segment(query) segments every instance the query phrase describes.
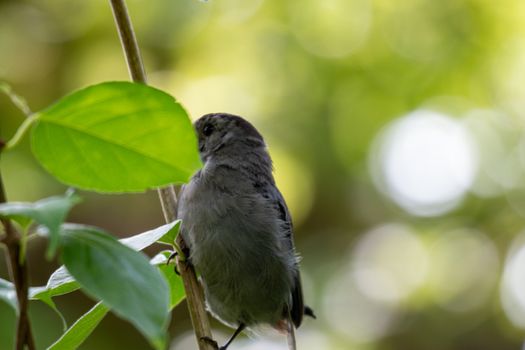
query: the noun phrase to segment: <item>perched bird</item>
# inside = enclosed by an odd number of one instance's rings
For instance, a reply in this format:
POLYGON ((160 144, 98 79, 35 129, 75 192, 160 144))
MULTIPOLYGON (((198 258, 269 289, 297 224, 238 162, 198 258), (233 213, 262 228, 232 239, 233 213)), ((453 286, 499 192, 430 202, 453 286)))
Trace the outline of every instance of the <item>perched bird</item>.
POLYGON ((294 345, 294 327, 300 327, 304 314, 315 317, 311 309, 304 306, 299 267, 299 260, 294 247, 292 222, 285 200, 276 186, 272 172, 272 162, 263 138, 253 125, 241 117, 223 113, 205 115, 195 122, 200 155, 204 165, 181 190, 177 215, 182 220, 181 234, 189 250, 189 260, 200 274, 208 310, 218 319, 236 330, 226 344, 218 349, 225 350, 237 335, 245 329, 262 324, 268 324, 292 337, 294 345))

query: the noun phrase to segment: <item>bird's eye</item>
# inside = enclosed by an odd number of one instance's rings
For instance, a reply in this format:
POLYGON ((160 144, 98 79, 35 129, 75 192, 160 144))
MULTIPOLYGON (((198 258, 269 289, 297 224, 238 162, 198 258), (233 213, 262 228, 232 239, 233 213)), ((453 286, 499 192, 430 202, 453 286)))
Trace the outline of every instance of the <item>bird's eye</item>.
POLYGON ((211 124, 206 124, 203 128, 202 132, 205 136, 209 136, 213 133, 214 129, 214 126, 211 124))

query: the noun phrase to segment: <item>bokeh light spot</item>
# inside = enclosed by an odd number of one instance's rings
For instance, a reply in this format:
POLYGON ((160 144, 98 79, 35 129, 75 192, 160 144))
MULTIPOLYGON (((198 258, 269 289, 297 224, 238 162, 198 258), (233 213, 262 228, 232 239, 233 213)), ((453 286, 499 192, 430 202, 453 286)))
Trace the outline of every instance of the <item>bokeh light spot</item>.
POLYGON ((525 40, 522 34, 516 37, 508 38, 495 52, 492 67, 492 81, 495 88, 497 102, 503 106, 507 110, 523 118, 525 115, 523 102, 525 99, 525 88, 522 82, 525 75, 525 67, 523 63, 525 59, 525 40))
POLYGON ((454 52, 457 48, 458 35, 469 35, 472 31, 471 24, 468 18, 469 12, 465 5, 452 5, 446 2, 437 2, 430 0, 415 0, 399 2, 387 1, 379 1, 377 5, 382 9, 381 14, 382 27, 386 42, 390 45, 395 52, 404 57, 415 60, 424 62, 441 60, 454 52), (462 13, 461 20, 454 18, 457 13, 462 13))
POLYGON ((430 251, 432 260, 429 283, 433 299, 445 309, 458 312, 466 312, 483 306, 490 296, 498 280, 499 268, 499 259, 497 250, 494 244, 486 235, 474 230, 462 229, 443 233, 439 233, 437 240, 432 244, 430 251))
POLYGON ((504 270, 501 286, 501 300, 503 309, 510 320, 515 326, 525 329, 525 242, 525 234, 520 234, 515 240, 510 250, 504 270))
POLYGON ((475 109, 468 112, 465 117, 466 125, 475 139, 479 152, 479 170, 471 191, 481 197, 492 197, 500 195, 506 191, 518 188, 523 186, 524 166, 525 162, 521 163, 522 152, 524 148, 521 121, 497 110, 483 109, 475 109))
POLYGON ((372 157, 372 169, 376 185, 399 205, 412 214, 424 216, 434 216, 448 212, 457 206, 474 181, 477 171, 477 152, 470 135, 465 127, 459 122, 445 115, 430 110, 419 110, 391 123, 380 136, 372 157))
POLYGON ((382 302, 397 303, 409 296, 421 286, 425 280, 428 268, 428 255, 424 246, 416 234, 406 227, 398 224, 392 224, 379 227, 365 234, 355 248, 353 270, 357 286, 361 292, 371 298, 382 302))
POLYGON ((372 6, 368 0, 306 0, 298 2, 290 2, 291 28, 303 47, 311 53, 321 57, 337 58, 344 57, 358 49, 367 38, 372 19, 372 6))
POLYGON ((230 25, 233 23, 239 23, 247 20, 255 14, 260 7, 264 0, 222 0, 220 1, 214 1, 214 5, 218 8, 219 16, 220 21, 226 24, 230 25))
POLYGON ((244 81, 230 75, 215 75, 202 78, 192 77, 179 81, 181 87, 176 89, 174 93, 183 104, 194 120, 205 114, 215 112, 226 112, 243 116, 248 116, 253 115, 256 108, 256 100, 254 96, 249 93, 244 81))
POLYGON ((335 274, 330 282, 328 283, 324 297, 324 304, 321 311, 332 329, 344 336, 355 342, 372 342, 382 338, 388 334, 396 321, 397 313, 396 308, 391 305, 375 301, 359 291, 355 283, 349 275, 343 271, 339 274, 335 274))

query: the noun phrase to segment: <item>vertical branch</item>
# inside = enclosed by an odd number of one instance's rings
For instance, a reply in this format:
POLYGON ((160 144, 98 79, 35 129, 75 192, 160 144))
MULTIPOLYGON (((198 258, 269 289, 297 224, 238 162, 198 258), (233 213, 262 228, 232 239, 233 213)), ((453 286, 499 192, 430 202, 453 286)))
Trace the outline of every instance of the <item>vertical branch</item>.
POLYGON ((147 83, 146 76, 138 45, 129 15, 126 7, 125 0, 110 0, 111 5, 117 28, 126 59, 129 72, 133 81, 145 84, 147 83))
MULTIPOLYGON (((29 288, 27 265, 26 266, 27 259, 20 259, 21 249, 19 236, 9 219, 0 219, 4 229, 4 236, 1 241, 6 245, 8 253, 7 264, 10 272, 11 278, 15 286, 19 310, 17 325, 15 349, 19 350, 23 350, 25 345, 31 350, 35 350, 34 338, 33 340, 28 311, 28 286, 29 288)), ((0 174, 0 203, 6 203, 6 197, 2 178, 0 174)), ((0 153, 5 144, 1 143, 0 146, 0 153)))
MULTIPOLYGON (((205 310, 202 289, 196 278, 196 276, 193 266, 184 262, 178 261, 180 274, 185 288, 187 304, 189 309, 191 319, 198 345, 200 350, 214 350, 215 348, 208 342, 204 341, 205 337, 211 339, 212 335, 208 317, 205 310)), ((146 84, 147 80, 138 45, 124 0, 110 0, 113 13, 130 74, 133 81, 146 84)), ((162 206, 164 217, 167 222, 171 222, 177 218, 176 212, 177 206, 177 197, 173 186, 158 190, 159 196, 162 206)), ((185 246, 180 234, 177 243, 181 246, 185 246)))

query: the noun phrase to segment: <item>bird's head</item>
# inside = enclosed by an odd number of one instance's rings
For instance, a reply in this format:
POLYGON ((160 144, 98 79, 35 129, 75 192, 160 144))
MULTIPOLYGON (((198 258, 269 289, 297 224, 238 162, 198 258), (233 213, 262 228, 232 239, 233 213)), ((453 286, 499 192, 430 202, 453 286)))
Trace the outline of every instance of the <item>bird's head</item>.
POLYGON ((202 161, 205 162, 211 157, 221 155, 236 157, 243 156, 243 153, 253 150, 266 148, 262 135, 257 131, 253 125, 241 117, 235 115, 224 113, 214 113, 212 114, 207 114, 198 119, 194 124, 197 133, 198 139, 199 150, 202 161))

